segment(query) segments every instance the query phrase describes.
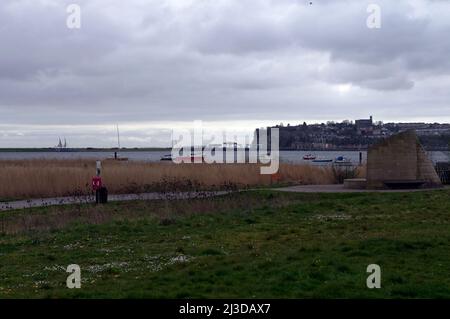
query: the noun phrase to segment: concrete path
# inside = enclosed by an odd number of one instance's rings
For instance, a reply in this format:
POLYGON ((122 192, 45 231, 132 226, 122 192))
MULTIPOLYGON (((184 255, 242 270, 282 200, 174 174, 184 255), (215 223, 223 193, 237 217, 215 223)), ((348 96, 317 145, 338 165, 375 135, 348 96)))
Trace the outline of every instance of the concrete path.
POLYGON ((390 190, 378 190, 356 189, 345 189, 342 184, 337 184, 333 185, 305 185, 293 186, 277 188, 273 190, 288 192, 307 193, 348 193, 381 192, 385 193, 404 192, 415 192, 435 190, 449 189, 449 187, 442 188, 422 189, 412 189, 390 190))
MULTIPOLYGON (((80 196, 78 197, 62 197, 56 198, 36 199, 6 202, 0 202, 0 211, 6 211, 38 207, 56 206, 63 205, 77 204, 94 203, 95 201, 95 196, 80 196)), ((215 196, 221 196, 230 193, 229 191, 219 191, 215 192, 191 192, 169 193, 155 193, 131 194, 109 195, 107 200, 112 202, 121 201, 148 200, 159 200, 163 199, 172 200, 204 198, 215 196)))
MULTIPOLYGON (((0 211, 7 211, 37 207, 58 206, 62 205, 95 203, 95 196, 81 196, 79 197, 66 197, 39 199, 35 199, 7 202, 0 202, 0 211)), ((215 192, 191 192, 169 193, 155 193, 109 195, 108 200, 112 202, 123 201, 146 200, 159 200, 163 199, 170 200, 175 200, 201 198, 205 198, 225 195, 230 193, 230 191, 219 191, 215 192)), ((298 186, 294 186, 270 189, 266 190, 271 190, 287 192, 306 193, 350 193, 373 192, 384 192, 388 193, 397 192, 414 192, 432 190, 438 190, 443 188, 423 189, 387 190, 372 190, 350 189, 344 189, 342 185, 302 185, 298 186)), ((450 189, 448 186, 443 189, 450 189)))

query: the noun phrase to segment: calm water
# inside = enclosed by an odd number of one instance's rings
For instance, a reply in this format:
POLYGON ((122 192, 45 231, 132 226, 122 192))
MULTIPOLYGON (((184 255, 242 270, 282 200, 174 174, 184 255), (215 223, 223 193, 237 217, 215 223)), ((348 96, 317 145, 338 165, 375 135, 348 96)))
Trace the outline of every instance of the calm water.
MULTIPOLYGON (((0 152, 0 160, 8 159, 12 160, 19 159, 84 159, 101 160, 114 157, 114 152, 0 152)), ((350 159, 355 164, 359 162, 359 151, 280 151, 280 159, 282 162, 299 163, 304 163, 303 156, 307 154, 315 154, 318 158, 329 159, 334 159, 339 156, 343 156, 350 159)), ((121 152, 119 157, 127 157, 129 160, 155 162, 159 162, 162 156, 171 152, 165 151, 158 151, 138 152, 129 151, 125 152, 121 152)), ((429 155, 434 162, 441 161, 450 161, 450 152, 429 152, 429 155)), ((365 162, 367 158, 367 152, 363 151, 362 154, 363 158, 363 162, 365 162)))

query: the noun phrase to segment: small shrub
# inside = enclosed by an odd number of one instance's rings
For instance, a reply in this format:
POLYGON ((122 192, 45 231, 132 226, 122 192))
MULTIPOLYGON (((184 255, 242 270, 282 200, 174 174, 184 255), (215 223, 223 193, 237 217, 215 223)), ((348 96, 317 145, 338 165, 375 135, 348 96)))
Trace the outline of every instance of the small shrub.
POLYGON ((339 184, 343 184, 345 179, 350 179, 358 177, 358 167, 354 166, 339 166, 333 165, 332 167, 332 171, 334 179, 334 183, 339 184))

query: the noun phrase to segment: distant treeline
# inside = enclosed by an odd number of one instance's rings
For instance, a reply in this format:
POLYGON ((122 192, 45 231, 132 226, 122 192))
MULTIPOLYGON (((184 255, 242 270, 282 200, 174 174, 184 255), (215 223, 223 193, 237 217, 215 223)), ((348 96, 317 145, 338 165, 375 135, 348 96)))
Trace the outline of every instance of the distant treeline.
POLYGON ((120 150, 117 148, 91 148, 70 148, 62 150, 57 150, 53 148, 0 148, 0 152, 113 152, 118 151, 122 152, 143 151, 166 151, 171 149, 169 148, 121 148, 120 150))

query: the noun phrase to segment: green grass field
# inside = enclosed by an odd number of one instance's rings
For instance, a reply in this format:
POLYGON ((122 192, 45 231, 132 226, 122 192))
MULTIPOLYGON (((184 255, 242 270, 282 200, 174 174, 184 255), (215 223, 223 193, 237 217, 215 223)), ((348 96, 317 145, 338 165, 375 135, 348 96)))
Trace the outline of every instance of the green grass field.
POLYGON ((259 191, 239 193, 217 198, 177 201, 112 203, 105 206, 81 205, 37 209, 0 213, 0 298, 102 298, 106 297, 119 298, 450 298, 450 190, 439 190, 430 192, 405 193, 302 194, 259 191), (370 264, 380 264, 382 271, 382 289, 367 289, 366 284, 366 267, 370 264), (81 267, 82 289, 66 289, 66 266, 77 263, 81 267))

